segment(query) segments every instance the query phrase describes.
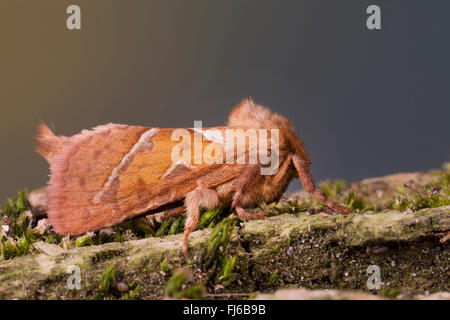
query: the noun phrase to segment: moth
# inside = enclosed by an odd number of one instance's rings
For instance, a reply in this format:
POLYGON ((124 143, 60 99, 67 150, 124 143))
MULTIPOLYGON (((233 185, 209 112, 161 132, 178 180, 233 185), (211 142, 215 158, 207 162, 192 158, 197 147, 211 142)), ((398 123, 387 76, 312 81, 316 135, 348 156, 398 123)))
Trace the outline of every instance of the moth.
POLYGON ((111 226, 134 217, 172 210, 172 215, 186 212, 186 217, 182 247, 184 254, 188 253, 188 237, 198 224, 200 208, 210 209, 219 206, 230 206, 241 219, 262 219, 266 213, 249 213, 243 208, 250 208, 262 203, 271 203, 279 200, 293 178, 300 178, 304 188, 327 206, 333 212, 349 214, 349 209, 329 199, 314 183, 310 170, 311 161, 303 143, 289 120, 248 98, 240 102, 230 113, 227 126, 200 129, 196 128, 176 129, 110 124, 99 126, 70 137, 55 135, 47 126, 40 124, 36 138, 37 150, 49 163, 51 172, 47 190, 48 218, 55 232, 64 235, 77 235, 111 226), (266 161, 271 157, 276 160, 276 166, 269 175, 262 172, 274 165, 266 161), (231 138, 236 145, 230 143, 229 132, 236 134, 231 138), (237 140, 241 141, 244 147, 238 148, 237 140))

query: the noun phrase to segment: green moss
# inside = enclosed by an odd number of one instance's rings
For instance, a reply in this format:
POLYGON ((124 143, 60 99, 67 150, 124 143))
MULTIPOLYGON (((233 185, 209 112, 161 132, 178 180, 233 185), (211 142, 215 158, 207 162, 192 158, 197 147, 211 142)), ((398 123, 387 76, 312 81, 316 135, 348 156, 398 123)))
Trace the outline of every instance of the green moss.
POLYGON ((19 190, 16 198, 7 200, 6 204, 1 208, 0 217, 1 225, 6 227, 6 236, 0 236, 0 254, 5 259, 11 259, 18 256, 29 254, 31 244, 43 238, 41 235, 37 234, 30 229, 32 216, 27 200, 27 190, 25 189, 21 191, 19 190))
POLYGON ((27 193, 26 189, 22 191, 19 190, 16 198, 12 199, 8 199, 6 203, 2 208, 0 212, 0 217, 1 225, 6 227, 6 236, 0 236, 0 254, 5 259, 11 259, 20 256, 29 254, 31 246, 34 242, 40 241, 44 241, 48 243, 57 244, 61 242, 62 237, 52 232, 47 231, 43 234, 39 233, 32 228, 32 219, 33 219, 27 199, 27 193))
POLYGON ((268 279, 268 284, 269 286, 273 286, 276 285, 276 284, 278 280, 278 269, 275 269, 270 275, 268 279))
POLYGON ((361 197, 356 196, 354 192, 350 192, 345 198, 343 202, 347 205, 350 209, 355 210, 361 211, 362 210, 366 207, 364 199, 361 197))
POLYGON ((131 229, 133 233, 141 237, 144 237, 155 236, 156 232, 153 229, 145 220, 145 218, 138 218, 140 219, 135 219, 131 220, 132 222, 132 227, 131 229))
POLYGON ((30 207, 28 207, 27 196, 27 190, 26 188, 23 190, 19 190, 17 193, 17 197, 14 199, 9 198, 6 203, 3 207, 0 213, 0 217, 5 215, 13 219, 17 219, 23 212, 24 211, 30 207))
POLYGON ((109 264, 100 277, 99 282, 98 291, 104 294, 105 294, 109 292, 111 288, 111 284, 115 281, 115 269, 113 265, 114 264, 109 264))
POLYGON ((93 235, 91 234, 85 234, 85 235, 78 237, 75 242, 75 247, 81 247, 93 245, 93 235))
POLYGON ((178 269, 174 274, 169 280, 166 286, 165 291, 165 295, 172 298, 179 299, 183 298, 192 299, 202 299, 204 293, 206 289, 202 283, 197 283, 193 285, 189 286, 187 283, 187 278, 185 269, 178 269))
POLYGON ((119 257, 123 252, 123 250, 121 249, 107 249, 100 251, 96 252, 93 258, 93 261, 97 262, 110 259, 112 258, 119 257))
POLYGON ((29 211, 22 211, 12 225, 12 232, 13 236, 18 237, 19 237, 26 234, 28 228, 31 222, 31 215, 29 211))
POLYGON ((225 210, 221 207, 218 207, 213 209, 205 211, 201 215, 197 229, 201 230, 207 227, 214 227, 215 225, 220 219, 225 210))
POLYGON ((398 187, 391 203, 391 208, 401 211, 404 211, 408 209, 416 211, 426 208, 435 208, 450 205, 450 192, 449 188, 450 174, 449 172, 439 172, 439 176, 438 179, 424 186, 416 185, 405 185, 401 187, 398 187))
POLYGON ((177 234, 181 232, 184 228, 185 217, 181 216, 174 221, 170 227, 168 234, 177 234))
POLYGON ((17 246, 20 252, 20 255, 24 255, 29 253, 30 245, 30 243, 26 237, 22 237, 17 241, 18 245, 17 246))
POLYGON ((136 300, 139 296, 140 290, 140 286, 135 284, 134 282, 133 282, 129 284, 129 287, 131 291, 127 294, 123 295, 122 298, 124 300, 136 300))
POLYGON ((231 258, 227 256, 224 256, 222 260, 221 267, 216 280, 219 283, 223 284, 224 286, 228 286, 235 278, 234 273, 234 269, 236 261, 236 256, 231 257, 231 258))
POLYGON ((256 298, 258 294, 257 293, 253 293, 249 295, 247 299, 250 300, 252 300, 256 298))
POLYGON ((396 297, 402 293, 402 290, 398 289, 392 289, 382 288, 380 292, 380 296, 391 299, 395 299, 396 297))
POLYGON ((328 180, 323 182, 319 183, 320 188, 326 195, 332 199, 336 199, 340 197, 342 193, 348 186, 347 182, 342 180, 328 180))
POLYGON ((232 230, 235 225, 236 221, 234 218, 226 218, 219 223, 213 230, 209 238, 207 245, 203 251, 201 260, 203 268, 206 269, 210 268, 223 254, 228 244, 229 240, 232 230))
POLYGON ((316 205, 315 200, 306 200, 288 199, 284 201, 279 203, 272 203, 268 205, 260 204, 259 210, 265 212, 267 217, 288 213, 286 214, 296 214, 300 212, 306 212, 315 206, 316 207, 323 207, 323 204, 316 205))
POLYGON ((5 240, 7 241, 2 242, 1 252, 4 259, 10 259, 14 257, 22 255, 20 250, 13 240, 9 239, 5 240))
POLYGON ((185 289, 184 298, 191 299, 202 299, 206 289, 203 283, 197 283, 196 285, 190 286, 185 289))
MULTIPOLYGON (((60 235, 53 233, 44 233, 46 234, 42 235, 43 239, 46 243, 54 244, 58 244, 61 243, 62 238, 60 235)), ((30 229, 31 233, 35 233, 33 232, 35 231, 31 230, 30 229)), ((38 239, 42 237, 39 234, 38 239)), ((38 240, 33 241, 34 242, 38 240)))
POLYGON ((169 280, 166 286, 165 291, 165 295, 169 297, 176 298, 180 297, 183 289, 183 285, 185 281, 185 279, 184 270, 177 270, 169 280))
POLYGON ((160 266, 160 270, 166 273, 168 273, 170 270, 168 266, 167 261, 165 258, 161 263, 160 266))
POLYGON ((162 223, 158 230, 156 232, 156 236, 160 237, 168 234, 171 226, 172 224, 173 218, 169 218, 171 219, 165 219, 162 223))
POLYGON ((125 237, 123 232, 119 231, 117 231, 115 235, 115 241, 118 242, 123 242, 125 241, 125 237))

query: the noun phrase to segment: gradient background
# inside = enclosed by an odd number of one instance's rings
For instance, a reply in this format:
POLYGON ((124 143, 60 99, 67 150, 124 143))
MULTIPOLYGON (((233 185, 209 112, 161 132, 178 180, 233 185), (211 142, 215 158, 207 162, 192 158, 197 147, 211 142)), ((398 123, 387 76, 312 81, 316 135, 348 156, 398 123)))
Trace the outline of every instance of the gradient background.
MULTIPOLYGON (((450 1, 310 0, 280 1, 270 0, 99 0, 93 1, 83 0, 0 0, 0 153, 0 200, 15 194, 18 188, 27 187, 31 189, 44 185, 47 181, 48 165, 34 150, 33 136, 39 122, 49 123, 58 134, 72 135, 83 129, 110 122, 161 127, 193 127, 193 120, 203 120, 204 127, 224 124, 231 108, 243 97, 249 96, 290 118, 304 141, 313 160, 312 171, 315 179, 340 178, 351 180, 403 171, 422 170, 439 166, 450 159, 449 139, 450 1), (369 31, 366 27, 366 7, 371 4, 380 5, 382 10, 382 31, 369 31), (82 31, 66 30, 66 7, 71 4, 79 4, 82 11, 82 31)), ((298 180, 290 186, 292 190, 300 186, 298 180)))

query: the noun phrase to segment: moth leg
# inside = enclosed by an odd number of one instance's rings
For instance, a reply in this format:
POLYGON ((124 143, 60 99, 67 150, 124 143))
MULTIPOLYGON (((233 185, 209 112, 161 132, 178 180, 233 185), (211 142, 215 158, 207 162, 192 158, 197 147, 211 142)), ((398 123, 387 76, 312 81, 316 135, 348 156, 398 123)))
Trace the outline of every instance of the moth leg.
POLYGON ((237 207, 235 208, 239 218, 244 219, 252 220, 259 219, 263 218, 266 214, 265 212, 254 213, 250 213, 246 211, 241 207, 237 207))
POLYGON ((177 208, 174 210, 168 213, 164 216, 164 219, 167 219, 180 214, 186 211, 186 210, 184 206, 180 206, 182 207, 177 208))
POLYGON ((157 226, 164 220, 166 220, 170 218, 179 214, 183 213, 185 210, 184 206, 182 206, 170 211, 162 211, 146 215, 145 218, 151 227, 155 228, 157 226))
POLYGON ((187 257, 188 249, 187 243, 190 233, 197 227, 199 219, 200 211, 200 207, 207 209, 211 209, 218 206, 220 202, 216 190, 204 188, 200 186, 195 189, 187 194, 185 198, 185 204, 187 217, 185 223, 182 249, 183 247, 183 252, 187 257))
MULTIPOLYGON (((282 163, 278 171, 275 175, 272 182, 275 186, 281 183, 281 181, 287 173, 290 168, 290 167, 292 160, 292 156, 290 153, 282 163)), ((252 214, 247 212, 243 209, 241 207, 237 207, 236 210, 240 218, 253 219, 259 219, 265 216, 265 213, 263 212, 256 214, 252 214)), ((276 203, 281 197, 284 192, 279 194, 281 195, 276 199, 275 198, 276 203)), ((259 166, 258 171, 260 168, 259 166)))
POLYGON ((325 204, 335 212, 343 213, 344 214, 348 214, 352 211, 348 208, 338 204, 327 197, 325 193, 323 193, 320 189, 316 188, 312 177, 309 171, 309 163, 304 161, 300 156, 296 154, 292 154, 292 160, 295 167, 298 173, 303 186, 306 191, 312 194, 319 200, 325 204))
POLYGON ((278 184, 279 184, 286 174, 290 167, 290 165, 292 161, 292 154, 289 154, 286 158, 281 164, 281 165, 278 170, 273 179, 273 184, 277 185, 278 184))
POLYGON ((254 214, 250 213, 246 211, 241 207, 244 194, 248 189, 254 180, 258 177, 260 171, 261 165, 249 165, 244 168, 239 177, 235 180, 234 185, 235 192, 232 199, 232 203, 231 208, 235 208, 239 218, 252 219, 260 219, 264 217, 266 213, 265 212, 261 212, 254 214))

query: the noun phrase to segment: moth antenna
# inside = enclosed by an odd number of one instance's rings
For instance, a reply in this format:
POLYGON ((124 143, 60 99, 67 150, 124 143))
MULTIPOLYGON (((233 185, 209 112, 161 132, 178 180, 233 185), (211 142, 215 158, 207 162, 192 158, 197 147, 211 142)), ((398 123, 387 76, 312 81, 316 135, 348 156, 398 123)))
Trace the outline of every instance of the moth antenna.
POLYGON ((50 165, 57 154, 58 154, 64 144, 67 140, 67 137, 61 136, 57 136, 44 124, 40 124, 37 129, 38 130, 38 134, 35 140, 36 144, 36 151, 40 154, 46 159, 50 165))

